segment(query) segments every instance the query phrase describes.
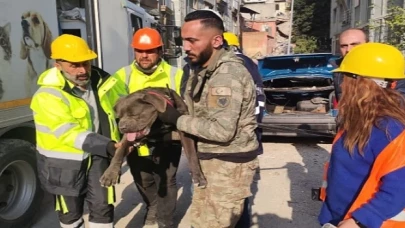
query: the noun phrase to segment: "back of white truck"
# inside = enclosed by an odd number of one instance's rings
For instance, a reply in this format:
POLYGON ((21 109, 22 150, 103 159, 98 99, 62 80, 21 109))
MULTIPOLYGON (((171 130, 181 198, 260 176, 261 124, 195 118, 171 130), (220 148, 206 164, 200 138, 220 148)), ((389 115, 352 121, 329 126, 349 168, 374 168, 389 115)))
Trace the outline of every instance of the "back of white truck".
POLYGON ((29 107, 32 96, 38 88, 36 84, 39 75, 45 70, 53 65, 50 55, 50 44, 60 34, 67 33, 79 36, 87 40, 92 49, 98 53, 98 58, 92 63, 102 68, 108 72, 112 73, 133 61, 133 50, 130 44, 134 32, 143 27, 153 27, 157 25, 157 21, 142 8, 138 5, 126 0, 115 1, 107 0, 82 0, 78 1, 58 0, 37 0, 33 1, 19 0, 0 0, 0 228, 12 228, 29 227, 35 217, 35 213, 39 211, 43 193, 37 178, 35 141, 35 128, 32 118, 32 112, 29 107))
POLYGON ((15 0, 0 0, 0 227, 4 228, 13 227, 27 227, 41 204, 42 194, 36 175, 35 132, 32 120, 32 112, 29 107, 32 95, 37 89, 36 82, 39 74, 51 66, 50 53, 50 43, 59 34, 56 9, 56 1, 50 0, 37 0, 33 1, 15 0))

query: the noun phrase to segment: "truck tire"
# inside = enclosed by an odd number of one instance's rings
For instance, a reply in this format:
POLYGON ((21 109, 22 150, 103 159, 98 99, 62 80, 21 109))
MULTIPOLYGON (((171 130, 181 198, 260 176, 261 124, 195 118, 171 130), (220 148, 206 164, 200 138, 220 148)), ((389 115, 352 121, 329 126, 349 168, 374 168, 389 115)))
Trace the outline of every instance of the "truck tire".
POLYGON ((36 164, 36 150, 34 145, 26 141, 17 139, 1 139, 0 142, 0 228, 14 228, 29 227, 34 220, 36 213, 40 211, 40 207, 43 197, 43 193, 38 178, 36 164))

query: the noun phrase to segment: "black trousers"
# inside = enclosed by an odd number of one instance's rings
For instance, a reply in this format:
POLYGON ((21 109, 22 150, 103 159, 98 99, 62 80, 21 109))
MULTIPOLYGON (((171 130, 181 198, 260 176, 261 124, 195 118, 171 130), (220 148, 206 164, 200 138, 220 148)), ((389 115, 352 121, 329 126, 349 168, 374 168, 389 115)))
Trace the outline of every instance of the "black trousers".
POLYGON ((154 147, 149 147, 153 152, 153 156, 143 157, 138 156, 137 152, 135 151, 128 155, 127 162, 129 166, 137 188, 143 199, 147 207, 148 213, 148 217, 152 216, 156 213, 158 223, 160 227, 174 227, 174 215, 176 207, 177 197, 176 175, 181 155, 181 146, 178 144, 161 144, 154 147))
MULTIPOLYGON (((77 223, 82 220, 84 209, 84 202, 86 201, 88 205, 89 211, 89 222, 92 223, 106 224, 113 223, 114 219, 114 204, 108 204, 108 192, 107 188, 102 187, 99 181, 100 178, 109 165, 109 161, 105 158, 97 156, 92 156, 91 166, 88 172, 87 190, 86 194, 76 197, 67 196, 63 196, 63 200, 64 200, 68 210, 68 213, 63 213, 62 207, 58 213, 60 222, 64 224, 70 224, 77 223)), ((59 200, 61 203, 61 196, 56 196, 54 200, 59 200)))

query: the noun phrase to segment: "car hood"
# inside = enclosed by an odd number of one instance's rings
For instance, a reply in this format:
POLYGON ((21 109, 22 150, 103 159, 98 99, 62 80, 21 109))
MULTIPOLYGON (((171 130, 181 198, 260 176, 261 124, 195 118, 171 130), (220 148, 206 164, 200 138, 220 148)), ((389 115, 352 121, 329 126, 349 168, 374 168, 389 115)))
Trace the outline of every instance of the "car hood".
POLYGON ((332 78, 332 70, 336 68, 334 62, 338 57, 330 53, 318 53, 314 54, 296 54, 292 55, 272 56, 263 58, 258 60, 259 71, 264 81, 269 80, 280 78, 297 77, 325 77, 332 78))

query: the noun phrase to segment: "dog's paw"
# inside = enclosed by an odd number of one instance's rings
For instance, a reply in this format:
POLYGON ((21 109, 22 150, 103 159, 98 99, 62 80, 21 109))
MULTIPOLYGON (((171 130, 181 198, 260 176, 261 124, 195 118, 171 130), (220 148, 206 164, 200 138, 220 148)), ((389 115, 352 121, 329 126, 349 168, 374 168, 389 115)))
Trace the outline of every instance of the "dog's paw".
POLYGON ((101 177, 99 181, 100 181, 102 187, 108 187, 116 185, 118 183, 120 174, 120 170, 116 170, 109 167, 104 173, 101 177))

